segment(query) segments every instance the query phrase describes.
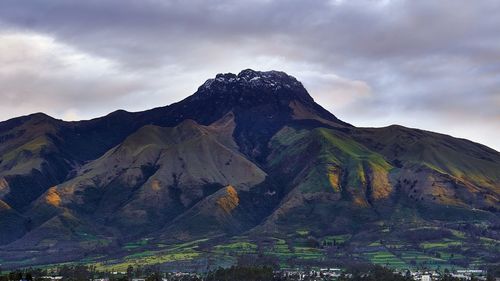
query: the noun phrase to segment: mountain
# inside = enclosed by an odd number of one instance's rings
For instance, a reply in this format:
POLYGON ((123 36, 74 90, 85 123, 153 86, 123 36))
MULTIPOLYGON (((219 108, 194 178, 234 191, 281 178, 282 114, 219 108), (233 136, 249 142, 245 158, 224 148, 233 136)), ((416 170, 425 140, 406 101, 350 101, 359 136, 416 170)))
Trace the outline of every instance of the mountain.
POLYGON ((297 79, 282 72, 274 71, 263 72, 247 69, 237 74, 220 74, 202 84, 194 94, 177 103, 141 112, 116 111, 102 118, 68 123, 40 113, 0 122, 0 261, 8 267, 78 261, 121 268, 129 262, 171 264, 181 261, 196 265, 209 253, 220 257, 221 261, 235 262, 236 256, 258 254, 275 256, 283 266, 313 258, 317 261, 350 259, 411 264, 407 253, 421 253, 441 264, 472 262, 488 264, 498 262, 499 237, 500 153, 483 145, 441 134, 398 126, 379 128, 358 128, 340 120, 316 103, 297 79), (380 259, 368 254, 376 250, 391 258, 380 259), (453 252, 454 257, 447 260, 440 257, 453 252))

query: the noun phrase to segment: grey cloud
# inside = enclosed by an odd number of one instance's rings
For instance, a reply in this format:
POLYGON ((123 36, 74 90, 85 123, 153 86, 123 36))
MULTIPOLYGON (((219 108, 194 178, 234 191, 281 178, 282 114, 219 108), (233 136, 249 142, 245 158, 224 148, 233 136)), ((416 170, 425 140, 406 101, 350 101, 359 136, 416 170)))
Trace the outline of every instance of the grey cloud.
MULTIPOLYGON (((491 137, 491 131, 500 131, 499 125, 490 121, 498 118, 500 79, 500 2, 492 0, 480 1, 453 0, 433 1, 408 1, 402 0, 382 1, 258 0, 254 1, 202 0, 180 1, 129 0, 87 1, 39 0, 27 1, 5 0, 0 3, 0 30, 16 33, 28 32, 48 36, 82 53, 113 62, 115 74, 105 74, 106 79, 93 78, 96 94, 77 90, 88 82, 83 79, 70 79, 64 83, 49 74, 43 82, 52 84, 41 89, 52 92, 54 99, 60 99, 60 105, 84 108, 100 102, 98 97, 107 97, 109 102, 134 110, 170 103, 190 93, 207 78, 219 72, 235 71, 249 67, 264 69, 276 68, 290 72, 311 89, 311 94, 336 114, 357 125, 376 126, 398 123, 427 126, 431 129, 445 132, 454 124, 463 124, 459 135, 483 142, 500 149, 500 143, 491 137), (468 127, 475 134, 465 135, 468 127), (471 124, 469 120, 478 120, 478 124, 471 124)), ((14 90, 21 81, 8 80, 14 90)), ((19 74, 18 79, 29 79, 19 74)), ((23 91, 29 92, 29 83, 23 91)), ((112 109, 111 105, 100 110, 112 109)))

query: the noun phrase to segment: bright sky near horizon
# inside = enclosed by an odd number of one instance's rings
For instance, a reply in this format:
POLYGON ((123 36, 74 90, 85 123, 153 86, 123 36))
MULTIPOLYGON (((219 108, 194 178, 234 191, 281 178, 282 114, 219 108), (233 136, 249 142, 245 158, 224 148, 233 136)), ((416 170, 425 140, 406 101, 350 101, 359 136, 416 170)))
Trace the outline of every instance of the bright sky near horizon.
POLYGON ((500 1, 443 0, 439 1, 371 0, 342 1, 338 0, 257 0, 253 1, 217 0, 106 0, 69 1, 59 0, 34 0, 30 1, 2 0, 0 8, 0 121, 38 111, 67 120, 87 119, 104 115, 117 109, 138 111, 173 103, 195 92, 198 86, 218 73, 237 72, 244 69, 284 71, 301 81, 316 101, 343 120, 357 126, 384 126, 395 124, 435 131, 473 140, 500 151, 500 21, 500 1))

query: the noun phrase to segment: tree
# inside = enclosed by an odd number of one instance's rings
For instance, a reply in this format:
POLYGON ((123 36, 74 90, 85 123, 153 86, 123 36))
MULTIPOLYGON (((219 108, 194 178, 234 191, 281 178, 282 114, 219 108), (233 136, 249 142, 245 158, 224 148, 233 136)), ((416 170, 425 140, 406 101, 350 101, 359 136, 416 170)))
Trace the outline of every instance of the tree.
POLYGON ((135 277, 141 277, 143 274, 143 268, 141 266, 137 266, 135 270, 135 277))
POLYGON ((216 281, 236 281, 234 280, 243 281, 262 281, 273 280, 273 271, 271 267, 246 267, 234 266, 230 268, 220 268, 215 271, 210 272, 207 277, 207 280, 216 281))
POLYGON ((133 276, 134 270, 133 266, 131 265, 130 264, 127 268, 127 276, 128 280, 131 280, 133 276))
POLYGON ((22 272, 18 271, 14 271, 16 272, 10 272, 9 275, 9 280, 13 281, 17 281, 21 280, 23 276, 22 277, 22 272))
POLYGON ((486 279, 488 281, 495 281, 496 279, 493 274, 489 271, 488 271, 486 279))
POLYGON ((72 267, 65 265, 59 269, 59 274, 63 276, 64 280, 83 281, 87 281, 90 277, 91 273, 90 275, 89 269, 87 266, 83 265, 77 265, 73 267, 72 267))
POLYGON ((154 272, 145 279, 147 281, 162 281, 162 278, 159 272, 154 272))

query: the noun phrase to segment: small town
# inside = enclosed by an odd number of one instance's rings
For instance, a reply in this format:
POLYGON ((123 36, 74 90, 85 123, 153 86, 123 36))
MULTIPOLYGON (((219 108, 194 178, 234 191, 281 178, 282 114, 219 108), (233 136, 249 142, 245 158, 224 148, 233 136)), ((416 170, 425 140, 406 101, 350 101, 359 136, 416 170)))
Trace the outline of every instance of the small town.
POLYGON ((0 276, 0 281, 31 281, 35 280, 52 281, 64 281, 68 280, 75 281, 351 281, 376 281, 380 280, 389 281, 460 281, 465 280, 478 281, 482 280, 489 281, 499 281, 500 278, 495 278, 491 272, 477 269, 463 269, 451 271, 425 270, 391 270, 380 266, 376 266, 365 272, 335 268, 322 268, 307 270, 296 269, 276 270, 265 267, 242 267, 220 268, 214 271, 204 273, 186 272, 152 272, 148 270, 139 276, 134 271, 122 272, 117 272, 93 273, 87 272, 80 267, 76 267, 57 272, 29 271, 16 271, 0 276), (46 275, 38 275, 42 273, 46 275))

